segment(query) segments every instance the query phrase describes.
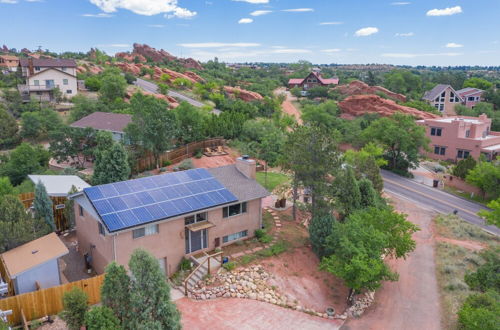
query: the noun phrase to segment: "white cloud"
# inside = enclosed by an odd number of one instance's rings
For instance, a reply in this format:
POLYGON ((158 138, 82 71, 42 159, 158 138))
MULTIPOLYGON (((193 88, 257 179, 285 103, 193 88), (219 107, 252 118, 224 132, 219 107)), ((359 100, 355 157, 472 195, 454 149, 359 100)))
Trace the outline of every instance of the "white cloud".
POLYGON ((259 16, 266 15, 272 13, 272 11, 270 10, 256 10, 249 14, 252 16, 259 16))
POLYGON ((379 29, 375 27, 366 27, 360 29, 355 32, 355 36, 360 37, 369 36, 375 34, 379 32, 379 29))
POLYGON ((187 43, 177 44, 180 46, 188 48, 210 48, 231 47, 239 47, 243 48, 250 47, 257 47, 261 45, 258 43, 229 43, 211 42, 207 42, 205 43, 187 43))
POLYGON ((411 2, 392 2, 391 5, 396 6, 400 6, 407 5, 411 4, 411 2))
POLYGON ((342 22, 323 22, 319 23, 319 25, 340 25, 344 23, 342 22))
POLYGON ((113 15, 106 13, 99 13, 97 14, 82 14, 83 17, 102 18, 108 18, 113 17, 113 15))
POLYGON ((413 32, 409 32, 407 33, 396 33, 395 36, 398 37, 411 37, 415 35, 413 32))
POLYGON ((315 10, 311 8, 297 8, 295 9, 289 9, 281 10, 284 12, 312 12, 315 10))
POLYGON ((327 49, 321 50, 322 52, 327 53, 336 53, 341 51, 341 49, 336 48, 334 49, 327 49))
POLYGON ((19 1, 15 0, 0 0, 0 3, 7 4, 15 4, 19 1))
POLYGON ((286 48, 282 49, 275 49, 271 51, 271 53, 278 54, 298 54, 311 53, 311 51, 306 49, 295 49, 286 48))
POLYGON ((411 58, 422 57, 443 56, 459 56, 463 54, 461 53, 433 53, 425 54, 413 53, 385 53, 381 55, 382 57, 395 58, 411 58))
POLYGON ((460 48, 464 46, 461 44, 455 43, 451 42, 453 43, 448 43, 444 46, 447 48, 460 48))
POLYGON ((454 7, 450 7, 443 9, 434 9, 430 10, 425 14, 428 16, 448 16, 456 14, 462 13, 462 9, 460 6, 456 6, 454 7))
POLYGON ((245 2, 253 4, 265 4, 269 3, 269 0, 231 0, 234 1, 241 2, 245 2))
POLYGON ((239 24, 248 24, 253 22, 253 19, 249 18, 243 18, 239 20, 238 23, 239 24))
POLYGON ((172 17, 183 18, 190 18, 196 15, 196 12, 184 8, 178 7, 178 0, 90 0, 90 2, 98 7, 102 10, 107 13, 115 12, 119 9, 126 9, 140 15, 150 16, 163 13, 168 18, 172 17))

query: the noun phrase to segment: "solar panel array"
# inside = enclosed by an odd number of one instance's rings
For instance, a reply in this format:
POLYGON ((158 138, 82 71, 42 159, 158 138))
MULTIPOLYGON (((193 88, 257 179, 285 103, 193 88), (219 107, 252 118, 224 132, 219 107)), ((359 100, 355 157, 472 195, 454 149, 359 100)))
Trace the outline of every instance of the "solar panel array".
POLYGON ((194 169, 186 171, 177 172, 114 183, 86 188, 84 192, 93 205, 110 232, 146 224, 158 220, 175 217, 184 214, 194 212, 237 201, 237 198, 218 181, 205 169, 194 169))

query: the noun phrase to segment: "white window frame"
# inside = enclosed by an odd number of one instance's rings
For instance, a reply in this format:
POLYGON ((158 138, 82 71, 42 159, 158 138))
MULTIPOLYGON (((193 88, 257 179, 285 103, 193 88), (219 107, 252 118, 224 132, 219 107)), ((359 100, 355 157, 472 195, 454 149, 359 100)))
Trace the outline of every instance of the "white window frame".
POLYGON ((222 208, 223 217, 224 219, 238 216, 242 214, 244 214, 248 212, 248 203, 246 202, 240 202, 242 203, 237 203, 226 206, 222 208), (238 205, 239 205, 239 212, 236 214, 230 215, 229 212, 229 208, 234 206, 238 205), (224 211, 227 209, 227 212, 224 211))
POLYGON ((224 236, 223 237, 222 242, 223 244, 235 241, 243 238, 248 237, 248 230, 244 230, 239 232, 224 236))
POLYGON ((69 80, 67 79, 63 79, 63 85, 69 85, 69 80))
POLYGON ((132 237, 133 239, 137 239, 148 236, 158 234, 159 232, 159 224, 150 224, 145 226, 132 230, 132 237))

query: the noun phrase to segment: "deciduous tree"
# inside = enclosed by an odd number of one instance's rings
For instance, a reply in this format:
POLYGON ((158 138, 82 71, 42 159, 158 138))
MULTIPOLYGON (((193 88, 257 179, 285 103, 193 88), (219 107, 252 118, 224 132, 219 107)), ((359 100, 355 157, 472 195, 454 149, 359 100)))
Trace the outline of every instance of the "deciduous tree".
POLYGON ((469 170, 466 177, 466 181, 482 190, 485 196, 487 195, 492 198, 496 199, 496 198, 500 197, 500 164, 493 162, 488 162, 482 161, 477 164, 473 169, 469 170))
POLYGON ((63 294, 63 311, 61 312, 61 316, 67 325, 70 330, 79 330, 84 324, 85 314, 88 308, 88 298, 87 294, 78 287, 74 286, 73 289, 63 294))
POLYGON ((11 147, 18 143, 19 143, 18 125, 16 121, 13 116, 9 113, 0 105, 0 149, 7 148, 11 147))
POLYGON ((123 146, 119 143, 113 143, 109 149, 97 153, 92 180, 93 185, 99 185, 121 181, 125 181, 129 178, 131 170, 128 161, 128 156, 123 146))

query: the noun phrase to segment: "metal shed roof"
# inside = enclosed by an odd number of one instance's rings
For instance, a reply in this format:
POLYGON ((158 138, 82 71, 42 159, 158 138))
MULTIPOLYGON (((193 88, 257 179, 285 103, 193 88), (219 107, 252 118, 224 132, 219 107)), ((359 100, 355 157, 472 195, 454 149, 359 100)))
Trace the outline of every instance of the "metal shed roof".
POLYGON ((58 197, 66 197, 73 186, 79 191, 81 191, 85 188, 92 187, 79 177, 75 175, 27 175, 33 183, 36 184, 40 181, 43 183, 46 189, 49 196, 58 197))

